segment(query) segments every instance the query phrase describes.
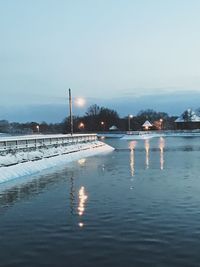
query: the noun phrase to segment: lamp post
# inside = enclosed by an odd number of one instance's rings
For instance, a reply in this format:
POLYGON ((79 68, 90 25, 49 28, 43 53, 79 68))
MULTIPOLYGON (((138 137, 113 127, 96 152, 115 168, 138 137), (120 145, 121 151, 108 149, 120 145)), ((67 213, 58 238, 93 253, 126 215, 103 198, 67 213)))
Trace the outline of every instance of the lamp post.
POLYGON ((73 122, 72 107, 72 99, 71 94, 71 90, 69 87, 69 106, 70 120, 70 132, 72 136, 73 134, 73 122))
POLYGON ((132 130, 130 128, 130 122, 132 117, 133 119, 133 115, 129 114, 128 117, 128 131, 132 130))
POLYGON ((101 121, 101 125, 104 131, 105 131, 105 122, 103 121, 101 121))
POLYGON ((163 119, 162 118, 158 121, 160 121, 160 130, 162 130, 163 126, 162 128, 163 124, 163 119))
MULTIPOLYGON (((70 131, 71 135, 73 135, 74 129, 73 115, 72 111, 72 98, 71 89, 69 87, 69 109, 70 125, 70 131)), ((80 97, 78 98, 76 98, 73 102, 75 105, 76 106, 81 107, 85 106, 86 100, 84 98, 80 97)), ((84 124, 83 123, 81 127, 84 128, 84 124)))
POLYGON ((40 129, 39 125, 37 125, 36 127, 38 134, 40 130, 40 129))

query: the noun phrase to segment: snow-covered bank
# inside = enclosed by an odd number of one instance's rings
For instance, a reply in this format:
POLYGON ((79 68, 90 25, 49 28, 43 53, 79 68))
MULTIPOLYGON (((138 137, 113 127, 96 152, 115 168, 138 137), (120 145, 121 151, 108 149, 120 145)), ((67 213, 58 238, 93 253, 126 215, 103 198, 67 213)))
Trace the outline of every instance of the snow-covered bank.
POLYGON ((1 166, 16 164, 11 166, 5 167, 0 167, 0 183, 23 176, 34 174, 43 170, 54 167, 74 161, 83 158, 99 154, 100 153, 107 153, 112 151, 115 149, 110 146, 106 144, 99 141, 95 141, 89 143, 72 145, 67 147, 62 147, 47 149, 41 149, 37 151, 23 152, 19 152, 14 155, 9 154, 5 156, 0 156, 0 162, 1 166))
POLYGON ((155 137, 159 137, 164 135, 154 134, 139 134, 139 135, 137 134, 133 135, 135 134, 127 134, 129 135, 125 135, 121 138, 119 139, 126 140, 131 140, 135 139, 133 140, 149 139, 155 137))
POLYGON ((125 135, 123 134, 119 133, 121 134, 117 133, 101 133, 97 134, 98 137, 102 137, 105 138, 103 137, 108 138, 121 138, 125 135))
POLYGON ((154 133, 150 132, 150 133, 135 135, 134 134, 130 135, 125 135, 120 139, 125 140, 137 140, 154 138, 159 137, 200 137, 200 132, 165 132, 161 133, 157 132, 154 133))

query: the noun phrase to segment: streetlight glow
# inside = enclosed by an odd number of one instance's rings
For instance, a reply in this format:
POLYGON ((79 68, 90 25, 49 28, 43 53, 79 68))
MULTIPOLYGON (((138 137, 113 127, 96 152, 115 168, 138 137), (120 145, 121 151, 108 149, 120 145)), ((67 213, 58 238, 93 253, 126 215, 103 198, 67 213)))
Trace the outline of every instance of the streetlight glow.
POLYGON ((163 126, 162 128, 163 124, 163 119, 161 117, 159 121, 160 121, 160 130, 162 130, 163 126))
POLYGON ((79 127, 79 129, 83 129, 85 126, 83 122, 80 122, 79 127))
POLYGON ((76 98, 74 102, 76 106, 80 107, 84 107, 86 103, 86 100, 84 99, 85 98, 80 97, 76 98))

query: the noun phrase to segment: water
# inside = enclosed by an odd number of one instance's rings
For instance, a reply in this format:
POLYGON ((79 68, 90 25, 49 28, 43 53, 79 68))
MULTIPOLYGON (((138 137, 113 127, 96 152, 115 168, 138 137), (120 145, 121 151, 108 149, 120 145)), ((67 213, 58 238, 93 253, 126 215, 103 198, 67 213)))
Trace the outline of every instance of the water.
POLYGON ((110 144, 117 148, 113 153, 84 159, 67 165, 60 169, 49 170, 37 175, 20 179, 1 185, 0 194, 0 266, 34 267, 47 266, 84 266, 88 267, 93 266, 120 266, 185 267, 200 266, 200 177, 199 173, 200 151, 200 138, 169 137, 135 141, 105 140, 110 144))

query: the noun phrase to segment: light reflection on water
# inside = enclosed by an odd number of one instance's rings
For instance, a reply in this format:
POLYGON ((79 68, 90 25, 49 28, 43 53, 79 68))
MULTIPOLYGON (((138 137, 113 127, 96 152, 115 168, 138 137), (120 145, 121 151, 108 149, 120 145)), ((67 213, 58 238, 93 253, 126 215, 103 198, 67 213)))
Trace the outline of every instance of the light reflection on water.
POLYGON ((135 168, 134 164, 135 166, 134 152, 137 142, 135 141, 131 141, 130 143, 129 141, 130 156, 130 172, 132 177, 134 176, 135 168))
POLYGON ((0 192, 0 257, 2 266, 30 267, 39 266, 75 266, 79 267, 86 266, 137 267, 160 266, 180 267, 187 266, 199 266, 200 228, 199 224, 200 216, 200 186, 199 171, 200 149, 199 144, 200 138, 185 138, 173 139, 156 138, 147 140, 140 140, 128 142, 117 140, 107 140, 118 149, 110 154, 83 159, 71 164, 66 165, 62 170, 51 170, 46 173, 27 178, 20 184, 15 181, 5 188, 1 187, 0 192))
POLYGON ((159 140, 160 156, 160 169, 163 170, 164 168, 164 153, 165 141, 163 137, 160 137, 159 140))
MULTIPOLYGON (((130 172, 132 177, 134 176, 135 172, 135 153, 137 142, 138 141, 130 141, 128 145, 128 146, 130 150, 130 172)), ((164 157, 165 139, 162 137, 161 137, 157 140, 159 140, 158 146, 160 151, 160 169, 163 170, 164 168, 164 157)), ((151 143, 149 139, 145 139, 144 141, 145 153, 145 165, 146 169, 149 169, 150 155, 150 149, 151 149, 150 145, 151 143)), ((155 151, 155 148, 154 149, 155 151)))
MULTIPOLYGON (((86 194, 85 189, 84 185, 83 187, 82 185, 79 191, 79 201, 78 212, 79 216, 82 216, 84 214, 85 210, 86 201, 88 197, 86 194)), ((79 226, 82 227, 84 226, 83 222, 79 222, 79 226)))
POLYGON ((150 146, 149 139, 145 139, 145 144, 146 158, 146 167, 148 170, 149 166, 149 152, 150 146))

